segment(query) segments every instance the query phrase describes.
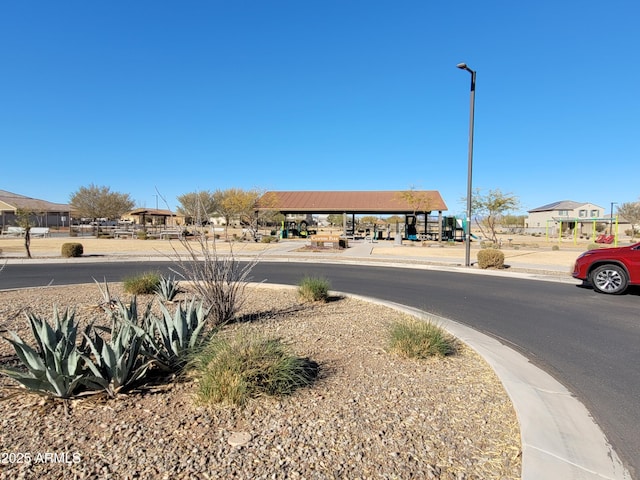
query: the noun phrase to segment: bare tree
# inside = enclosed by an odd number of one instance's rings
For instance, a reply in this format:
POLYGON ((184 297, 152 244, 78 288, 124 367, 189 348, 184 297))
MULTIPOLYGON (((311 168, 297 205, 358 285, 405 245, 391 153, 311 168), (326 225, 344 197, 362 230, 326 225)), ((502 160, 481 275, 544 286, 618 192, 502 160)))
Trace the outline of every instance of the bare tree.
POLYGON ((631 234, 632 240, 635 238, 636 229, 639 224, 640 226, 640 202, 627 202, 619 205, 617 210, 619 215, 621 216, 631 224, 632 236, 631 234))
POLYGON ((193 223, 199 226, 208 221, 217 211, 216 199, 212 191, 203 190, 202 191, 192 192, 176 197, 180 205, 177 209, 179 213, 191 219, 193 223))
POLYGON ((106 186, 97 186, 92 184, 87 187, 81 187, 70 196, 70 203, 73 210, 83 218, 90 218, 94 220, 98 218, 118 219, 125 213, 133 209, 135 204, 129 194, 113 192, 106 186))
POLYGON ((507 212, 518 209, 520 205, 519 200, 516 196, 510 193, 503 194, 500 189, 491 190, 485 195, 482 194, 480 189, 475 189, 472 198, 472 209, 473 215, 480 230, 484 236, 489 236, 494 243, 498 243, 497 236, 497 228, 500 224, 503 217, 507 212), (486 227, 488 234, 484 232, 486 227))
POLYGON ((24 244, 27 256, 30 260, 32 257, 30 250, 30 239, 31 241, 30 232, 33 225, 33 218, 34 214, 31 210, 21 209, 16 209, 16 224, 24 230, 24 244))

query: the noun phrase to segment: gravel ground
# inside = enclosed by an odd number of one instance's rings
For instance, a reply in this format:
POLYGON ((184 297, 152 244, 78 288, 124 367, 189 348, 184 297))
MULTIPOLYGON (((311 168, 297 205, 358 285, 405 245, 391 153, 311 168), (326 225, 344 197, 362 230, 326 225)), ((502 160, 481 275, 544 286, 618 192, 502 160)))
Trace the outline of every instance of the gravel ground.
MULTIPOLYGON (((197 380, 189 378, 177 383, 108 400, 97 396, 71 401, 53 401, 10 388, 12 380, 0 376, 0 479, 32 478, 199 479, 520 479, 520 436, 515 412, 499 380, 479 356, 461 344, 457 354, 448 358, 416 361, 399 358, 386 352, 386 331, 390 323, 404 315, 383 307, 348 298, 334 298, 326 304, 301 303, 292 289, 250 288, 244 310, 245 322, 233 324, 229 329, 257 330, 282 339, 299 355, 318 362, 321 372, 315 384, 284 398, 257 398, 243 408, 198 405, 194 397, 197 380)), ((25 340, 30 338, 23 310, 28 309, 50 317, 53 305, 75 306, 82 322, 101 315, 95 306, 102 299, 95 285, 0 292, 0 335, 7 336, 6 330, 17 330, 25 340)), ((0 341, 0 364, 15 364, 16 359, 8 342, 0 341)), ((126 299, 119 285, 111 285, 112 291, 126 299)))

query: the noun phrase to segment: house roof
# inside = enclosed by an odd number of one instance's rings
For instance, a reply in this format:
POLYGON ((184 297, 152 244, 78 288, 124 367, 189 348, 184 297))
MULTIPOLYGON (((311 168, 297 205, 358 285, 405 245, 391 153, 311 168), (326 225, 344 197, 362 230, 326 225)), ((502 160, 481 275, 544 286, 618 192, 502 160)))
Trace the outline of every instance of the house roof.
POLYGON ((548 204, 528 211, 529 213, 536 212, 541 212, 557 210, 573 210, 587 203, 583 202, 577 202, 568 200, 564 200, 548 204))
POLYGON ((37 199, 17 194, 3 190, 0 190, 0 204, 3 204, 0 209, 13 211, 20 209, 35 211, 54 212, 70 212, 71 206, 67 204, 61 204, 49 202, 45 200, 37 199), (5 204, 8 208, 4 208, 5 204))
POLYGON ((447 207, 438 191, 412 191, 271 191, 264 194, 259 201, 259 209, 266 210, 277 210, 283 213, 351 213, 366 214, 389 213, 403 213, 410 214, 416 212, 446 211, 447 207))
POLYGON ((167 217, 171 216, 175 216, 177 215, 169 210, 163 209, 154 209, 138 208, 124 214, 123 216, 135 216, 139 215, 152 216, 163 216, 167 217))

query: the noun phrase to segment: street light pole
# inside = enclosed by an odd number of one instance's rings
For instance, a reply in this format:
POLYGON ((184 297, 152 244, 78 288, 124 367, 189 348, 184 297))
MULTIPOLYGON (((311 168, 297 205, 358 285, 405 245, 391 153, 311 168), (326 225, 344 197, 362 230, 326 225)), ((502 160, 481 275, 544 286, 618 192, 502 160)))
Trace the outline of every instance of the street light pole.
POLYGON ((468 67, 465 63, 460 63, 456 67, 467 71, 471 74, 470 103, 470 119, 469 134, 468 157, 467 201, 466 218, 467 227, 465 237, 465 266, 470 267, 471 227, 472 183, 473 148, 474 128, 474 117, 475 95, 476 72, 468 67))
POLYGON ((618 203, 616 202, 611 202, 610 219, 610 235, 613 235, 613 207, 618 203))

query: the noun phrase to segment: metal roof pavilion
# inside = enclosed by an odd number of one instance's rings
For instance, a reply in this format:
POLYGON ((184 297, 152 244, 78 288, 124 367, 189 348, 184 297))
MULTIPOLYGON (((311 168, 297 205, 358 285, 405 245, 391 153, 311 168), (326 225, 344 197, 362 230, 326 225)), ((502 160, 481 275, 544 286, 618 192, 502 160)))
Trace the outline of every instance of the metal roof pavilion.
POLYGON ((276 210, 285 214, 306 214, 310 213, 333 214, 337 213, 370 214, 405 214, 428 213, 435 211, 441 212, 448 209, 439 192, 431 190, 427 191, 410 190, 408 191, 270 191, 265 193, 258 202, 260 210, 276 210))

